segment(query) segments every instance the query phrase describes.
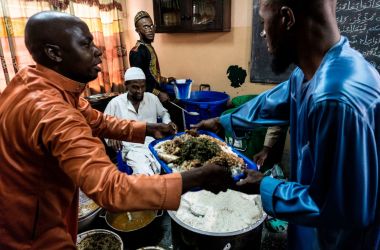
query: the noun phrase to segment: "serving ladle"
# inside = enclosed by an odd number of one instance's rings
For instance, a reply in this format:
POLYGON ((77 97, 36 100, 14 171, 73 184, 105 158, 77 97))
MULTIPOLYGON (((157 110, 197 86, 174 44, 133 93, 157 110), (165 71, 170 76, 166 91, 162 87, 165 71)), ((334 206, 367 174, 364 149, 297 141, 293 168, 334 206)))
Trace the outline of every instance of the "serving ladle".
POLYGON ((167 101, 178 108, 182 110, 189 115, 194 116, 198 116, 201 115, 197 112, 192 111, 188 111, 178 105, 171 101, 167 101))

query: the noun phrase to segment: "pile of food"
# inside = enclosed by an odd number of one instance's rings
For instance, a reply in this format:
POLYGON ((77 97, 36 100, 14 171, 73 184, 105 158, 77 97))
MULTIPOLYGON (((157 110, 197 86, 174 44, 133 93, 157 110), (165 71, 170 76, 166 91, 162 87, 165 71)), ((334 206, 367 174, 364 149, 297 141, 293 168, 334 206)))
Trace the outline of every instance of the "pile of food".
POLYGON ((205 134, 199 134, 187 131, 188 132, 174 138, 174 139, 165 141, 158 143, 154 146, 158 156, 171 168, 175 171, 181 172, 196 167, 200 167, 206 163, 214 163, 229 168, 233 176, 240 174, 248 167, 242 158, 238 157, 225 142, 222 141, 205 134))
POLYGON ((180 206, 175 215, 179 220, 193 228, 208 232, 217 233, 225 233, 237 231, 248 228, 254 224, 265 216, 262 207, 260 195, 249 195, 239 192, 231 190, 227 190, 227 192, 221 192, 216 195, 208 191, 203 190, 198 192, 188 192, 182 196, 180 206))

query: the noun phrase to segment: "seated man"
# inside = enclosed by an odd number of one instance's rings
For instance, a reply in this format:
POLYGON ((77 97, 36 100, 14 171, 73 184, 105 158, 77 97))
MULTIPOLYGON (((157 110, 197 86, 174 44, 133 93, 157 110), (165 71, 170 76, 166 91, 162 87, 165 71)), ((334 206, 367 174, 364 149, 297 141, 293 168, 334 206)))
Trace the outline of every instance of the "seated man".
MULTIPOLYGON (((146 88, 146 78, 144 73, 140 68, 132 67, 125 72, 125 84, 127 89, 127 93, 118 96, 111 100, 107 106, 104 113, 124 119, 142 121, 156 123, 158 118, 161 118, 163 123, 172 125, 175 130, 177 126, 171 122, 169 113, 162 105, 157 96, 149 92, 145 92, 146 88)), ((122 158, 133 170, 133 174, 144 174, 151 175, 160 173, 160 165, 149 150, 147 145, 155 139, 152 137, 146 136, 144 144, 135 143, 110 139, 106 139, 107 144, 115 150, 122 150, 122 158)))

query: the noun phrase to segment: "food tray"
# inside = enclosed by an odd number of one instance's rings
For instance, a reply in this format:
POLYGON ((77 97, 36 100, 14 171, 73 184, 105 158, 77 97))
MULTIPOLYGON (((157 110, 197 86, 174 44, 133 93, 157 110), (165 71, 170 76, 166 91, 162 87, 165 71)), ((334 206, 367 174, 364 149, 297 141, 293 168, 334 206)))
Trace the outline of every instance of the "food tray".
MULTIPOLYGON (((160 139, 154 141, 149 144, 149 148, 152 153, 156 159, 157 159, 165 173, 171 173, 174 171, 162 160, 161 160, 156 151, 154 148, 155 145, 163 141, 170 140, 171 140, 175 137, 179 136, 185 133, 186 132, 181 132, 174 135, 160 139)), ((247 165, 247 169, 252 169, 258 171, 257 165, 251 160, 240 152, 236 150, 228 144, 227 144, 231 149, 232 151, 238 155, 238 157, 242 158, 247 165)), ((212 132, 199 130, 198 133, 207 135, 224 142, 225 141, 212 132)), ((235 182, 239 181, 240 179, 244 178, 245 174, 237 174, 239 175, 232 176, 235 182)))

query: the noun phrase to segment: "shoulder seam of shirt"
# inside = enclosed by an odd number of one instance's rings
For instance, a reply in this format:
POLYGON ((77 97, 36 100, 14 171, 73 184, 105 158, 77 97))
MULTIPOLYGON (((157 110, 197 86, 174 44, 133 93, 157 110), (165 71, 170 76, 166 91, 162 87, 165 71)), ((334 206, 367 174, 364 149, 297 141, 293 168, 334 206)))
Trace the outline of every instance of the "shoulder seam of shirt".
MULTIPOLYGON (((369 122, 368 117, 366 114, 367 113, 362 111, 364 110, 359 110, 351 105, 350 103, 343 102, 342 100, 334 99, 323 99, 325 100, 321 100, 314 103, 310 109, 309 113, 308 111, 308 116, 317 108, 315 107, 325 104, 329 104, 334 102, 339 104, 343 106, 345 106, 349 109, 355 114, 362 119, 365 124, 369 127, 373 127, 367 122, 369 122)), ((369 108, 368 108, 364 111, 368 111, 369 108)))

